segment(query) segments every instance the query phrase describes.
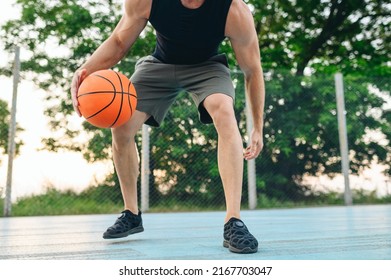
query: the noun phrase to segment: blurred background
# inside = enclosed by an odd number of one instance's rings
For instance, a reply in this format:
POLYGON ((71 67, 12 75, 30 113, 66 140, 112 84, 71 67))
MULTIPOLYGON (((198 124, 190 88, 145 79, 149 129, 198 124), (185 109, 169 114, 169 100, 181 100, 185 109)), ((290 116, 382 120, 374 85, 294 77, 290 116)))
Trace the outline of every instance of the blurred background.
MULTIPOLYGON (((391 147, 390 48, 391 4, 378 0, 309 0, 305 1, 285 0, 245 0, 254 16, 261 51, 266 87, 264 150, 251 166, 246 164, 243 186, 243 209, 310 206, 317 205, 343 205, 346 182, 341 170, 341 156, 338 125, 335 74, 341 73, 343 78, 349 166, 349 186, 354 204, 391 203, 391 147), (255 189, 247 188, 255 183, 255 189)), ((109 129, 98 129, 85 122, 73 112, 69 91, 72 74, 109 35, 121 16, 123 1, 33 0, 2 0, 0 15, 0 208, 5 208, 6 195, 10 195, 13 216, 103 213, 117 213, 123 208, 118 182, 111 159, 111 134, 109 129), (20 77, 17 91, 15 153, 13 158, 12 183, 7 193, 8 155, 15 59, 15 46, 20 47, 20 77)), ((162 126, 158 128, 145 128, 149 138, 147 169, 143 187, 147 186, 148 203, 141 206, 147 211, 157 212, 180 211, 223 210, 225 206, 222 186, 218 172, 216 151, 217 135, 213 126, 201 124, 190 96, 183 92, 172 107, 162 126)), ((228 41, 224 41, 220 49, 227 54, 236 91, 235 108, 245 147, 248 140, 248 124, 243 76, 238 67, 228 41)), ((130 77, 137 59, 153 52, 155 44, 154 30, 149 24, 129 53, 114 69, 130 77)), ((138 146, 141 151, 143 138, 140 131, 138 146)))

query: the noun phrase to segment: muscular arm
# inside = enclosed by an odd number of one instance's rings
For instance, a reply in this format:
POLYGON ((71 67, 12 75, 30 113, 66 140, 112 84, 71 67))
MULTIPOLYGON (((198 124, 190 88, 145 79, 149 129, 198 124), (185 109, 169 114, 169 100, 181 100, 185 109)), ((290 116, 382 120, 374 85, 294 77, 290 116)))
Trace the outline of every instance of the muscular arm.
POLYGON ((229 39, 233 48, 238 63, 245 76, 246 93, 248 97, 250 107, 253 118, 254 125, 249 145, 246 150, 245 155, 245 159, 251 159, 258 156, 263 147, 263 120, 265 93, 263 74, 260 59, 260 52, 252 14, 246 4, 240 0, 233 0, 231 6, 227 19, 226 28, 226 35, 229 39))
POLYGON ((91 56, 74 74, 71 87, 71 91, 73 106, 78 115, 81 115, 77 107, 78 103, 76 95, 79 87, 84 78, 90 74, 98 70, 111 68, 120 61, 131 47, 147 24, 152 0, 125 0, 124 11, 123 16, 107 40, 102 43, 91 56))
POLYGON ((151 1, 139 0, 125 0, 124 13, 121 19, 110 36, 92 55, 80 68, 87 70, 87 74, 98 70, 111 68, 122 59, 138 37, 147 24, 149 11, 148 7, 145 3, 151 1))

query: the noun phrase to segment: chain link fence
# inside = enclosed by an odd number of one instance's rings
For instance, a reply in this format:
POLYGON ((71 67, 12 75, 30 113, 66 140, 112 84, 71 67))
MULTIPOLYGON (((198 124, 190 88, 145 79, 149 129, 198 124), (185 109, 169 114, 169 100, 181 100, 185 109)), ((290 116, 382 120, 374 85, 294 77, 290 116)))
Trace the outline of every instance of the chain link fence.
MULTIPOLYGON (((266 92, 264 139, 264 149, 255 162, 256 208, 343 204, 344 181, 341 175, 341 163, 334 75, 319 75, 307 77, 297 77, 288 72, 265 72, 266 92)), ((197 110, 188 94, 182 93, 173 105, 161 127, 147 129, 149 133, 149 149, 148 180, 148 211, 178 211, 221 210, 225 209, 224 195, 217 164, 217 134, 213 125, 204 125, 199 122, 197 110)), ((353 203, 390 203, 390 172, 391 152, 389 142, 391 137, 390 120, 390 79, 362 78, 344 76, 346 117, 350 166, 350 184, 353 194, 353 203)), ((53 181, 42 184, 42 193, 22 195, 13 198, 13 215, 40 215, 120 212, 123 206, 119 184, 110 159, 111 132, 107 129, 97 129, 85 124, 81 129, 88 132, 82 149, 78 152, 91 163, 101 161, 106 162, 107 170, 91 176, 99 177, 78 190, 57 185, 53 181)), ((9 124, 10 104, 0 98, 0 162, 2 171, 0 175, 1 205, 4 201, 6 155, 9 124)), ((248 141, 246 122, 246 104, 243 74, 231 73, 236 90, 235 111, 244 146, 248 141)), ((249 209, 248 176, 248 165, 245 163, 242 201, 243 209, 249 209)), ((66 180, 72 173, 60 165, 63 154, 58 153, 58 161, 52 163, 63 169, 57 181, 66 180)), ((141 131, 137 141, 138 148, 142 152, 141 131)), ((143 192, 139 180, 139 202, 143 192)), ((14 171, 14 179, 24 173, 14 171)))

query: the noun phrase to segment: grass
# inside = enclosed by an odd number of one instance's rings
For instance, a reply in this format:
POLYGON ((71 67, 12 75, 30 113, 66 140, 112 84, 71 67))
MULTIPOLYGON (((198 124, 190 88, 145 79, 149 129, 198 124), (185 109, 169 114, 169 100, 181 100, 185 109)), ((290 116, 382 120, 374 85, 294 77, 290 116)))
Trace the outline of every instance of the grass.
MULTIPOLYGON (((64 191, 60 191, 53 188, 48 188, 45 194, 35 195, 19 198, 12 206, 12 216, 34 216, 57 215, 97 214, 104 213, 120 212, 121 206, 110 200, 99 199, 93 196, 89 197, 85 194, 78 194, 75 192, 70 190, 64 191)), ((3 200, 0 200, 0 205, 3 205, 3 200)))
MULTIPOLYGON (((44 194, 25 197, 21 198, 12 205, 12 216, 34 216, 57 215, 99 214, 108 213, 119 213, 122 209, 122 200, 115 188, 105 187, 100 187, 89 189, 82 193, 78 194, 72 191, 60 191, 50 187, 44 194)), ((339 193, 328 193, 324 194, 311 195, 310 199, 303 201, 278 200, 274 198, 270 198, 264 195, 260 195, 258 199, 258 208, 282 208, 305 207, 335 205, 343 205, 343 195, 339 193)), ((193 201, 179 201, 173 197, 162 199, 158 204, 152 204, 149 212, 180 212, 203 211, 221 211, 225 210, 225 206, 220 203, 219 205, 202 205, 193 201)), ((374 192, 361 191, 353 191, 353 198, 354 204, 372 204, 391 203, 391 196, 381 198, 377 198, 374 192)), ((4 200, 0 198, 0 207, 3 209, 4 200)), ((247 205, 243 204, 241 209, 248 209, 247 205)))

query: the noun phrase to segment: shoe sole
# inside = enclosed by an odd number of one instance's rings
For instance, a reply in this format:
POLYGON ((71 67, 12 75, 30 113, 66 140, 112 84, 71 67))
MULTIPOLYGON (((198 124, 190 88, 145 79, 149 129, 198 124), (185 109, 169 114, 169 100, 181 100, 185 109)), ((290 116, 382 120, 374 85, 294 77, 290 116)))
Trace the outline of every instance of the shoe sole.
POLYGON ((105 239, 110 239, 123 238, 129 236, 129 235, 139 233, 144 231, 143 225, 138 227, 134 228, 126 232, 121 233, 117 234, 104 234, 103 237, 105 239))
POLYGON ((223 242, 223 247, 228 248, 230 252, 241 254, 245 254, 256 253, 258 251, 258 247, 254 249, 247 247, 240 249, 234 247, 229 244, 229 241, 225 240, 223 242))

